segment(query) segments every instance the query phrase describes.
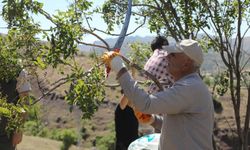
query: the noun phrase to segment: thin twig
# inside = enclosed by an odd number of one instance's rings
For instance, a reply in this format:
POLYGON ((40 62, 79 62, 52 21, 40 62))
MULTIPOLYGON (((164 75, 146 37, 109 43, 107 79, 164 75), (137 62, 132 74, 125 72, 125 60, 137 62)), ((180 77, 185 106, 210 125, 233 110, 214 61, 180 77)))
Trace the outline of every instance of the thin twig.
POLYGON ((78 40, 76 40, 77 43, 89 46, 97 47, 105 49, 107 49, 109 48, 101 45, 98 45, 90 43, 83 42, 78 40))
POLYGON ((106 41, 96 34, 95 33, 84 28, 81 28, 82 30, 83 31, 94 36, 99 39, 99 40, 105 44, 107 49, 110 50, 110 46, 109 45, 106 41))

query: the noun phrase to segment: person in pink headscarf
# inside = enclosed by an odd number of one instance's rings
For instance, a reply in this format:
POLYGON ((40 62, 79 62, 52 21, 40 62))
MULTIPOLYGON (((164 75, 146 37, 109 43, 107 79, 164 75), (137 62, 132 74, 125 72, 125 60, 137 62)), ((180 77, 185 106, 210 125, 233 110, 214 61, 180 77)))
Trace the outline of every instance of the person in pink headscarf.
MULTIPOLYGON (((166 68, 167 68, 168 63, 166 58, 167 54, 167 52, 163 50, 162 49, 163 46, 169 45, 168 40, 163 36, 157 36, 151 43, 151 48, 153 52, 153 54, 149 59, 144 66, 144 70, 145 70, 151 74, 163 85, 163 89, 167 88, 171 85, 173 81, 173 77, 169 74, 166 68)), ((149 93, 154 93, 159 92, 159 89, 155 83, 151 84, 148 90, 149 93)))

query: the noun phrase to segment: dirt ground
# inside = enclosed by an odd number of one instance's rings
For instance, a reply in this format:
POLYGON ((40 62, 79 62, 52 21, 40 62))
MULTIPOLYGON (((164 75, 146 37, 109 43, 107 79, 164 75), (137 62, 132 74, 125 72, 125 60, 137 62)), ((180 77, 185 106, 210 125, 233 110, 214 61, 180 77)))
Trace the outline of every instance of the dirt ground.
MULTIPOLYGON (((232 150, 236 149, 237 142, 236 133, 236 125, 233 108, 233 105, 229 96, 224 96, 219 98, 219 102, 221 102, 223 107, 223 111, 220 113, 215 113, 215 121, 214 132, 214 136, 218 150, 232 150)), ((240 109, 241 117, 241 123, 243 124, 245 119, 246 105, 246 97, 243 97, 241 103, 241 111, 240 109)), ((245 93, 247 92, 243 89, 242 91, 244 96, 244 92, 245 93)), ((250 139, 249 142, 250 144, 250 139)))

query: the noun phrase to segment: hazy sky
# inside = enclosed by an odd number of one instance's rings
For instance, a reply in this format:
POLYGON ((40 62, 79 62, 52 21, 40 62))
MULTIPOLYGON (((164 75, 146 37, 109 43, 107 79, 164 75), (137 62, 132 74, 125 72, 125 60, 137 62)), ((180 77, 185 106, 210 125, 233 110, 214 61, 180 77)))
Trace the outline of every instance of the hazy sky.
MULTIPOLYGON (((39 0, 37 1, 42 2, 44 3, 44 7, 43 5, 44 10, 51 14, 55 13, 56 10, 66 10, 70 2, 72 2, 72 0, 71 1, 67 0, 39 0)), ((92 19, 91 25, 96 28, 99 29, 105 30, 106 28, 106 27, 105 23, 101 21, 100 16, 94 16, 92 19)), ((45 17, 41 16, 34 16, 35 20, 40 22, 42 26, 42 28, 46 29, 50 26, 52 25, 45 17)), ((133 34, 135 36, 137 35, 141 36, 154 35, 156 34, 151 34, 147 28, 145 27, 144 27, 133 34)), ((7 32, 7 29, 2 27, 6 27, 6 25, 2 19, 1 17, 0 19, 0 32, 5 33, 7 32)), ((131 31, 137 27, 138 25, 135 24, 133 19, 131 19, 130 22, 129 29, 128 27, 128 32, 131 31)), ((98 40, 95 37, 87 36, 84 41, 91 42, 98 40)), ((94 7, 101 6, 104 0, 95 0, 94 5, 94 7)), ((114 32, 115 34, 119 34, 121 30, 122 26, 122 25, 116 27, 114 32)), ((98 35, 102 37, 102 38, 106 38, 111 37, 107 35, 99 32, 98 35)), ((3 3, 0 4, 0 9, 2 10, 3 3)))
MULTIPOLYGON (((51 14, 55 13, 56 10, 66 10, 70 2, 73 2, 73 0, 38 0, 39 2, 43 2, 44 4, 44 10, 51 14)), ((94 16, 92 19, 91 26, 95 27, 95 28, 104 30, 107 28, 106 27, 105 23, 101 21, 100 16, 94 16)), ((36 21, 39 21, 44 29, 48 29, 48 27, 52 25, 47 19, 41 16, 34 16, 36 21)), ((138 35, 139 36, 147 36, 149 35, 154 36, 155 34, 150 33, 148 29, 145 27, 143 27, 133 34, 134 36, 138 35)), ((0 16, 0 32, 3 33, 7 33, 6 25, 0 16)), ((138 25, 135 24, 133 19, 131 19, 130 22, 129 29, 128 27, 128 32, 130 32, 134 30, 138 25)), ((83 40, 86 42, 92 42, 98 39, 95 39, 97 38, 87 35, 85 39, 83 40)), ((94 7, 101 6, 101 4, 105 1, 103 0, 94 0, 94 7)), ((122 26, 122 25, 116 27, 114 32, 115 34, 119 34, 121 30, 122 26)), ((103 38, 107 38, 112 37, 102 33, 99 33, 97 34, 103 38)), ((243 21, 243 24, 242 29, 244 30, 246 29, 246 25, 243 21)), ((1 2, 0 4, 0 12, 2 9, 3 4, 1 2)), ((247 36, 250 36, 250 31, 248 31, 247 36)), ((212 33, 213 35, 212 31, 209 31, 211 35, 212 33)))

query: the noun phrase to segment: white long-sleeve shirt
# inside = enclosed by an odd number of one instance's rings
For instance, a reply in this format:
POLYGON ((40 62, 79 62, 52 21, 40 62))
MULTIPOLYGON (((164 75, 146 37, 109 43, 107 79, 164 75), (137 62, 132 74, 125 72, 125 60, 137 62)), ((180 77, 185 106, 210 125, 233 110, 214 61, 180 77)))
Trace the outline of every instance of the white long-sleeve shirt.
POLYGON ((165 90, 166 91, 159 92, 155 94, 149 94, 137 86, 137 84, 131 77, 127 71, 118 79, 121 85, 125 95, 130 99, 138 110, 144 113, 155 114, 159 113, 163 114, 163 121, 156 118, 156 123, 163 128, 161 128, 161 136, 159 146, 160 150, 212 150, 212 136, 214 119, 213 114, 213 104, 211 95, 206 86, 201 79, 197 73, 194 73, 186 76, 175 82, 172 87, 165 90))

